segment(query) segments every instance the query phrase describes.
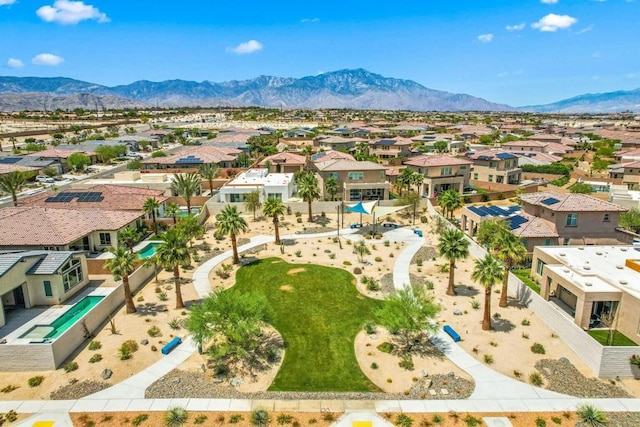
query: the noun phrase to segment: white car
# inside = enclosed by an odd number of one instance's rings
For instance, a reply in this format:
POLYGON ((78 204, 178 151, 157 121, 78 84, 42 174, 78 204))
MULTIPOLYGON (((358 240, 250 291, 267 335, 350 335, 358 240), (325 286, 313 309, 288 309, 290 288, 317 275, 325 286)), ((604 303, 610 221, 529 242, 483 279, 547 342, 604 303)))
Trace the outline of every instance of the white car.
POLYGON ((40 176, 36 176, 35 180, 38 182, 43 183, 53 183, 55 182, 54 178, 44 175, 38 175, 40 176))

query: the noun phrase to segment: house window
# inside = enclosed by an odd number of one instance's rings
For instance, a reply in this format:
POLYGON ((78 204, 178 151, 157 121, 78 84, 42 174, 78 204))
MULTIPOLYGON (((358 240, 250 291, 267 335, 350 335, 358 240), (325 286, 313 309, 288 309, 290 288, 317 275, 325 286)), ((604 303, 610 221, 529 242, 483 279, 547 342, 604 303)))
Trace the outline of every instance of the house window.
POLYGON ((331 177, 333 178, 338 179, 338 173, 336 172, 330 172, 329 175, 330 179, 331 177))
POLYGON ((569 244, 570 239, 568 238, 565 238, 563 239, 563 243, 566 247, 566 245, 570 245, 569 244))
POLYGON ((104 246, 109 245, 111 245, 111 234, 109 233, 99 233, 100 245, 104 246))
POLYGON ((527 239, 522 239, 522 242, 523 246, 527 247, 528 241, 527 239))
POLYGON ((543 271, 543 267, 544 267, 546 263, 543 261, 539 259, 538 258, 536 269, 536 271, 538 275, 542 275, 543 271))
POLYGON ((576 227, 577 225, 578 214, 576 213, 571 213, 567 215, 566 224, 567 227, 576 227))
POLYGON ((51 282, 47 280, 45 280, 43 281, 44 293, 46 297, 51 297, 53 296, 51 282))
POLYGON ((495 167, 495 163, 491 161, 490 163, 489 161, 489 166, 490 168, 494 168, 495 167))
POLYGON ((358 181, 363 180, 364 176, 364 172, 349 172, 348 175, 348 179, 352 181, 358 181))
POLYGON ((488 182, 493 182, 493 175, 488 175, 488 182))
POLYGON ((545 239, 545 243, 544 244, 545 246, 549 246, 551 243, 551 239, 547 239, 549 238, 545 239))
POLYGON ((610 222, 610 214, 606 213, 608 214, 604 214, 604 218, 603 221, 606 222, 610 222))
POLYGON ((472 179, 477 180, 478 180, 478 173, 474 173, 473 177, 474 175, 474 178, 472 179))
POLYGON ((272 198, 273 199, 282 200, 282 194, 280 193, 268 193, 267 196, 268 199, 272 198))
POLYGON ((461 171, 462 170, 466 170, 467 168, 467 166, 465 165, 463 165, 459 167, 461 171))
POLYGON ((442 167, 441 170, 441 175, 444 176, 452 175, 452 167, 442 167))
POLYGON ((66 292, 67 292, 77 285, 83 281, 83 275, 81 261, 77 259, 73 259, 63 267, 62 273, 64 290, 66 292))

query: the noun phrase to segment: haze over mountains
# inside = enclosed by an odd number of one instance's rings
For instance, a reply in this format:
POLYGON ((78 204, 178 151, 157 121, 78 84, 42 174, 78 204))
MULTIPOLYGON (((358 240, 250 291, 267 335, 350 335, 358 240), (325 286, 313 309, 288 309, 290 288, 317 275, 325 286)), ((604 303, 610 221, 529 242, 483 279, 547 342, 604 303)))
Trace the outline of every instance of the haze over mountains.
MULTIPOLYGON (((111 87, 67 78, 9 77, 0 77, 0 111, 71 109, 78 107, 89 109, 138 108, 146 106, 174 107, 189 106, 215 107, 220 106, 253 106, 293 108, 342 108, 427 111, 517 111, 513 107, 465 94, 458 94, 427 88, 413 81, 386 77, 361 69, 330 72, 301 78, 289 78, 262 76, 247 80, 216 83, 208 81, 198 82, 179 80, 152 82, 144 80, 125 85, 111 87)), ((640 90, 607 94, 585 95, 549 105, 524 107, 520 110, 544 112, 593 112, 640 111, 640 90)))

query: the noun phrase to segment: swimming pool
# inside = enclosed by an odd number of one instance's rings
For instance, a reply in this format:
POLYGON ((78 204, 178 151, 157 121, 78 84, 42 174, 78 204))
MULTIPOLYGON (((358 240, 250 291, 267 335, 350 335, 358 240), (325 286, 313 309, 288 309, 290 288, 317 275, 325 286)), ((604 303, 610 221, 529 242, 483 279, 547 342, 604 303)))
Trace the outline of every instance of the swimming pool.
POLYGON ((53 339, 58 337, 68 329, 72 325, 81 318, 103 299, 105 296, 87 296, 75 304, 66 312, 56 319, 49 325, 36 325, 24 334, 20 336, 20 338, 43 339, 53 339))
POLYGON ((156 247, 160 245, 160 243, 149 243, 144 247, 140 250, 138 251, 139 257, 143 259, 146 258, 150 257, 154 255, 156 251, 156 247))

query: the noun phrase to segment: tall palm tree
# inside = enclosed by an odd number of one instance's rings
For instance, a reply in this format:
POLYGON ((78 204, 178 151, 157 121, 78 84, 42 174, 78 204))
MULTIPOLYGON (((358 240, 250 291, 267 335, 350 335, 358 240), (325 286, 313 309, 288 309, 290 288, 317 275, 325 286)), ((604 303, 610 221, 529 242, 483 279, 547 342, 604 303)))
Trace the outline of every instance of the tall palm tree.
POLYGON ((420 194, 421 192, 421 187, 424 181, 424 175, 423 175, 419 173, 413 173, 411 177, 410 178, 410 184, 412 185, 416 185, 417 189, 417 193, 420 194))
POLYGON ((176 194, 184 199, 188 209, 188 213, 191 213, 191 198, 200 192, 201 181, 200 176, 196 173, 189 173, 187 174, 175 174, 170 189, 176 194))
POLYGON ((454 284, 454 273, 456 260, 466 259, 469 255, 469 242, 465 237, 462 231, 458 229, 446 229, 440 237, 438 248, 439 254, 446 259, 449 260, 449 279, 447 291, 446 290, 447 295, 456 295, 454 284))
POLYGON ((164 267, 173 269, 174 282, 174 286, 176 294, 176 309, 184 308, 180 285, 180 266, 190 263, 191 259, 191 255, 187 245, 188 237, 179 229, 174 227, 169 229, 160 236, 162 243, 156 249, 156 256, 160 265, 164 267))
POLYGON ((233 263, 238 265, 239 261, 237 247, 237 235, 241 232, 246 232, 248 228, 246 221, 242 218, 237 210, 236 206, 228 205, 216 216, 217 223, 216 224, 216 232, 223 235, 230 235, 233 252, 233 263))
POLYGON ((308 203, 308 221, 311 222, 313 221, 312 210, 312 201, 320 197, 320 191, 318 187, 318 181, 316 176, 312 172, 308 172, 301 175, 300 176, 297 183, 298 189, 298 194, 302 199, 308 203))
POLYGON ((200 176, 206 180, 209 185, 210 195, 213 195, 213 180, 217 177, 219 169, 218 165, 214 163, 210 163, 208 164, 204 164, 200 166, 199 170, 200 176))
POLYGON ((154 267, 154 272, 156 288, 155 290, 157 294, 161 292, 160 286, 159 288, 158 273, 158 259, 156 255, 154 254, 153 256, 147 257, 143 259, 142 260, 142 266, 146 268, 150 267, 154 267))
POLYGON ((253 212, 253 216, 254 222, 256 219, 256 210, 260 209, 262 205, 260 198, 260 191, 256 190, 246 194, 244 202, 246 209, 253 212))
POLYGON ((473 280, 479 282, 485 289, 485 297, 484 312, 482 324, 482 330, 492 330, 491 319, 491 298, 492 288, 502 277, 503 272, 501 263, 496 258, 489 254, 487 254, 483 259, 475 261, 475 266, 471 276, 473 280))
POLYGON ((198 216, 194 214, 190 214, 182 218, 180 222, 176 226, 188 239, 191 247, 193 247, 193 239, 197 237, 201 237, 204 233, 204 228, 199 222, 198 216))
POLYGON ((446 190, 438 195, 438 204, 442 207, 443 211, 443 216, 446 216, 446 212, 450 214, 450 218, 453 219, 453 215, 455 210, 463 206, 463 202, 462 198, 459 193, 455 190, 446 190))
POLYGON ((504 274, 499 305, 501 307, 507 307, 507 293, 509 273, 510 269, 516 264, 524 259, 527 255, 527 250, 526 248, 520 239, 509 231, 506 231, 499 234, 495 241, 496 242, 495 249, 496 257, 504 263, 504 274))
POLYGON ((174 202, 170 202, 172 203, 167 204, 165 211, 165 215, 173 218, 173 224, 176 225, 177 221, 177 215, 181 212, 180 208, 178 204, 174 202))
POLYGON ((16 150, 17 149, 16 145, 17 139, 14 137, 10 137, 8 141, 12 143, 13 150, 16 150))
POLYGON ((158 231, 156 214, 157 216, 157 211, 160 207, 160 202, 154 197, 150 197, 145 200, 143 207, 143 212, 148 215, 151 215, 153 223, 154 229, 154 233, 157 237, 158 231))
POLYGON ((331 200, 335 200, 335 195, 338 193, 339 189, 339 184, 337 178, 334 176, 329 176, 326 181, 325 184, 325 191, 331 196, 331 200))
POLYGON ((110 248, 109 251, 115 256, 105 261, 105 268, 109 270, 114 276, 120 276, 122 279, 125 297, 126 313, 129 314, 137 312, 134 304, 133 297, 129 283, 129 276, 135 269, 138 258, 138 254, 126 250, 123 246, 116 248, 110 248))
POLYGON ((413 181, 413 177, 415 172, 410 168, 406 167, 399 175, 396 180, 396 186, 399 192, 400 197, 403 193, 403 189, 406 188, 408 190, 413 181))
POLYGON ((26 176, 23 172, 15 171, 7 174, 0 175, 0 190, 6 193, 11 195, 13 202, 14 206, 18 206, 17 195, 24 186, 26 182, 26 176))
POLYGON ((128 226, 117 233, 118 241, 122 242, 126 248, 128 248, 131 253, 133 253, 133 249, 135 245, 139 242, 140 238, 140 234, 136 228, 132 226, 128 226))
POLYGON ((278 246, 280 244, 279 227, 279 220, 280 216, 284 215, 286 208, 282 201, 276 198, 268 198, 265 202, 263 208, 263 214, 268 217, 272 217, 275 233, 275 242, 278 246))

